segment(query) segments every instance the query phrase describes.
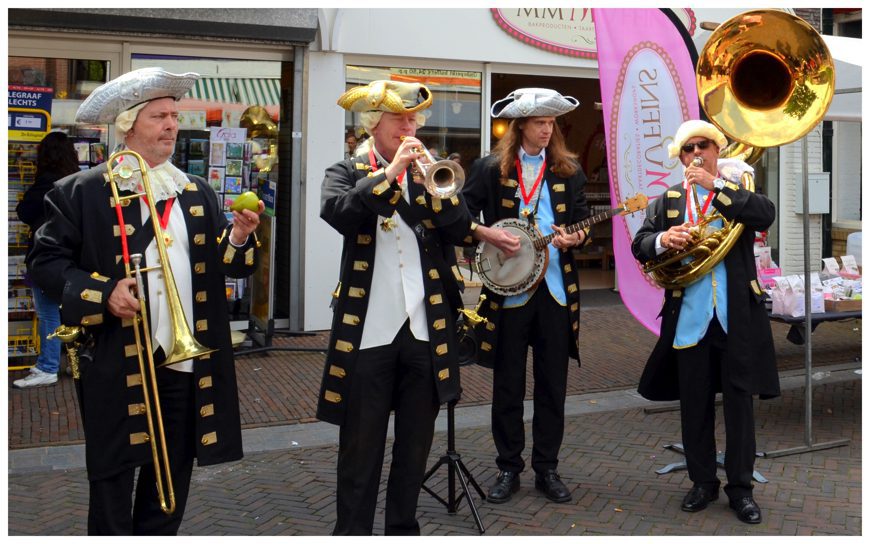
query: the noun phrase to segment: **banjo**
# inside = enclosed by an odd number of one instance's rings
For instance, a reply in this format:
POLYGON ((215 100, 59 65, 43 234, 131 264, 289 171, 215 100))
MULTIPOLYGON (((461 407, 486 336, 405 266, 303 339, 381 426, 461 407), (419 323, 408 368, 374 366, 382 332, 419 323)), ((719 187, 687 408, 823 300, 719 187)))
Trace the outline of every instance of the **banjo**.
MULTIPOLYGON (((474 264, 483 284, 494 293, 507 296, 520 294, 535 288, 543 278, 549 259, 548 243, 556 236, 555 232, 544 237, 538 229, 525 218, 508 218, 497 221, 491 227, 504 229, 520 238, 520 248, 514 255, 507 257, 494 245, 481 241, 476 250, 474 264)), ((565 228, 566 233, 571 234, 617 215, 626 215, 643 209, 647 206, 648 198, 641 192, 627 199, 618 207, 590 217, 565 228)))

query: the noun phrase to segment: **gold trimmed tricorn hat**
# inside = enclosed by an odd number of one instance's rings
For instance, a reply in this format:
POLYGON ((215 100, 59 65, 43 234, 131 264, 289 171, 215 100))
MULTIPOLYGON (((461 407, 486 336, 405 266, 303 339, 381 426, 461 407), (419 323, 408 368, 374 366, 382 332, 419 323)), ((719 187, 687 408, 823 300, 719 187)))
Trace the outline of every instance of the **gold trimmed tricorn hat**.
POLYGON ((576 108, 580 102, 576 98, 562 95, 555 90, 542 88, 521 88, 510 93, 506 98, 496 101, 491 108, 491 115, 495 118, 517 118, 551 116, 558 116, 569 112, 576 108))
POLYGON ((378 111, 397 113, 413 113, 426 109, 431 105, 433 97, 431 92, 424 84, 381 80, 376 80, 364 86, 358 86, 350 89, 340 96, 336 104, 347 110, 355 112, 378 111))
POLYGON ((173 74, 160 68, 148 67, 126 73, 96 88, 79 107, 75 119, 76 123, 104 124, 113 123, 120 113, 148 101, 169 97, 178 100, 186 94, 200 76, 196 73, 173 74))

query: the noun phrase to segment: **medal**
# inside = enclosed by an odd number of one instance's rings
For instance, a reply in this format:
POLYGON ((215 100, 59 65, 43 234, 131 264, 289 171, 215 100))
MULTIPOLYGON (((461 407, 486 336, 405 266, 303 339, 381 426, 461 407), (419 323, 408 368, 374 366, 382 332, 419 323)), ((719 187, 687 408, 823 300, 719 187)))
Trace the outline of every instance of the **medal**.
POLYGON ((386 218, 382 221, 380 225, 381 229, 385 232, 390 232, 396 225, 395 221, 391 218, 386 218))

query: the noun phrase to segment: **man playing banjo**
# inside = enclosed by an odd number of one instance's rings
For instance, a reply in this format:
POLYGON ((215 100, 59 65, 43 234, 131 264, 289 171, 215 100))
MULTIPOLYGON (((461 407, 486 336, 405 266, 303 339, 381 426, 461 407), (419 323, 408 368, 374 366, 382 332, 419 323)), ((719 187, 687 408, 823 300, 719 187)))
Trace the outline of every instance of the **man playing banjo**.
POLYGON ((500 293, 484 287, 487 298, 479 313, 489 321, 476 332, 480 341, 478 363, 493 368, 492 434, 498 453, 496 461, 499 471, 486 499, 495 503, 505 503, 520 486, 519 474, 526 468, 522 455, 525 443, 523 413, 528 347, 533 346, 534 402, 532 466, 535 472, 535 486, 554 502, 570 502, 571 494, 557 473, 558 456, 563 437, 568 361, 570 357, 578 360, 579 300, 578 280, 569 249, 587 242, 588 230, 567 231, 565 227, 590 216, 583 188, 587 180, 574 155, 567 148, 555 118, 574 109, 580 102, 550 89, 528 88, 516 90, 492 106, 492 117, 511 119, 509 128, 490 156, 475 162, 463 192, 468 208, 475 219, 482 212, 485 225, 510 218, 532 232, 537 228, 542 235, 553 235, 552 240, 537 256, 528 241, 523 242, 508 229, 471 225, 476 239, 499 248, 490 264, 501 266, 505 275, 527 268, 533 260, 546 269, 532 272, 539 279, 510 281, 514 288, 500 293), (515 260, 516 266, 505 266, 515 260))

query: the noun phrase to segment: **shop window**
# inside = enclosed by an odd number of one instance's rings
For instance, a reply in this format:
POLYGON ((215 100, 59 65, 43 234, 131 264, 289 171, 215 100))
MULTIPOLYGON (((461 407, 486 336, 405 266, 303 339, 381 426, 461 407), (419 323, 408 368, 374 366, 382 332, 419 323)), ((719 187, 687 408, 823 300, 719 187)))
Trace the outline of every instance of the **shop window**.
MULTIPOLYGON (((223 203, 228 219, 233 219, 229 208, 240 194, 247 191, 257 192, 264 201, 270 201, 264 193, 273 192, 278 180, 278 137, 281 97, 281 61, 267 61, 133 54, 132 69, 156 66, 173 73, 195 72, 201 76, 185 97, 179 101, 179 133, 172 162, 185 172, 205 178, 223 203)), ((258 277, 225 280, 230 315, 233 320, 245 319, 251 310, 251 281, 259 281, 258 277)), ((268 238, 272 222, 262 221, 258 236, 268 238)), ((265 213, 274 216, 274 197, 265 213)), ((260 269, 268 271, 268 266, 263 265, 260 269)), ((264 287, 260 292, 269 293, 264 287)))
POLYGON ((8 61, 8 170, 7 176, 9 200, 8 259, 8 319, 9 323, 8 354, 10 369, 29 367, 39 351, 39 338, 35 313, 29 283, 24 281, 26 252, 30 235, 28 224, 19 220, 15 210, 27 189, 31 187, 37 176, 37 146, 49 131, 61 131, 72 137, 81 169, 86 169, 105 160, 107 143, 105 127, 76 126, 74 120, 78 107, 94 88, 105 82, 109 67, 106 61, 34 57, 9 56, 8 61))
MULTIPOLYGON (((347 89, 377 80, 388 80, 423 83, 433 92, 433 105, 423 112, 426 117, 426 124, 417 131, 417 137, 439 158, 453 157, 468 172, 473 161, 479 157, 481 145, 481 133, 480 118, 482 73, 439 69, 347 66, 346 71, 347 89)), ((360 124, 358 113, 347 112, 345 120, 345 152, 349 154, 351 146, 366 137, 360 124)))

